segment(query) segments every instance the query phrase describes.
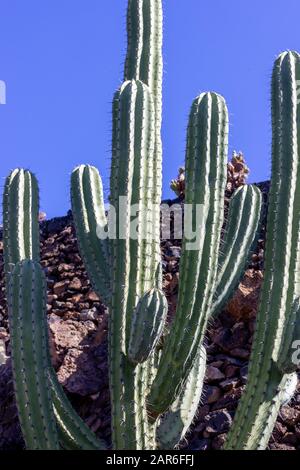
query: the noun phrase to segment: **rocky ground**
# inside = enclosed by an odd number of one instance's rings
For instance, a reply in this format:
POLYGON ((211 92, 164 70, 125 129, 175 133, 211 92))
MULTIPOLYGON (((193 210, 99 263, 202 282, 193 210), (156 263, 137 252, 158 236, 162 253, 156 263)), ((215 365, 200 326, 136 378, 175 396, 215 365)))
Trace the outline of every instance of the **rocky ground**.
MULTIPOLYGON (((89 426, 110 444, 110 409, 107 370, 107 310, 91 287, 78 252, 71 216, 41 223, 42 264, 46 271, 48 280, 48 314, 52 359, 59 378, 73 405, 89 426)), ((263 240, 260 240, 258 248, 236 294, 219 318, 209 328, 206 340, 208 356, 205 391, 193 428, 182 446, 193 450, 221 449, 247 379, 247 368, 254 326, 259 292, 263 276, 262 272, 263 240)), ((13 394, 10 358, 10 351, 3 274, 3 246, 0 240, 0 449, 22 449, 23 445, 13 394)), ((282 408, 269 445, 270 449, 291 450, 300 449, 300 386, 291 403, 282 408)), ((164 288, 168 298, 171 316, 175 311, 178 287, 178 270, 181 251, 180 243, 173 241, 162 241, 164 277, 164 288)))

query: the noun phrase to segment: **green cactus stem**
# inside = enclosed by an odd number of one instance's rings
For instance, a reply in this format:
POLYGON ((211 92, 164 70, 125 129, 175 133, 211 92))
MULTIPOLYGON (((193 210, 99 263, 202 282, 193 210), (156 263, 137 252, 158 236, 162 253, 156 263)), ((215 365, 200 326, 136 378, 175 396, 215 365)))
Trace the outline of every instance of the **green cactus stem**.
POLYGON ((201 95, 195 100, 191 111, 188 129, 186 165, 186 204, 191 205, 194 217, 198 206, 202 208, 202 217, 198 217, 196 229, 196 249, 189 249, 190 240, 184 239, 183 244, 183 252, 180 267, 181 276, 179 288, 179 296, 176 314, 171 334, 167 337, 157 375, 154 381, 149 398, 149 407, 151 414, 155 416, 167 410, 176 399, 188 375, 195 357, 196 352, 203 339, 209 315, 213 289, 217 272, 217 259, 223 215, 226 172, 228 128, 228 118, 226 106, 224 99, 215 93, 207 93, 201 95))
POLYGON ((56 373, 52 367, 49 367, 48 372, 48 379, 51 392, 51 396, 53 404, 54 414, 58 425, 59 441, 63 448, 67 450, 106 450, 107 448, 105 442, 97 438, 95 434, 90 429, 78 415, 70 403, 57 379, 56 373))
MULTIPOLYGON (((38 217, 39 213, 39 197, 38 184, 34 175, 27 170, 19 169, 14 169, 6 179, 3 197, 3 223, 4 231, 3 235, 4 247, 4 260, 6 276, 9 276, 13 270, 16 263, 24 259, 30 259, 38 261, 40 254, 38 217)), ((9 281, 7 277, 7 286, 9 281)))
POLYGON ((298 327, 296 320, 300 290, 298 275, 300 268, 299 240, 300 228, 300 189, 299 138, 300 134, 299 119, 299 106, 297 96, 297 82, 300 78, 300 55, 294 52, 285 52, 279 56, 275 63, 272 80, 272 120, 273 128, 272 173, 268 213, 265 258, 265 271, 256 326, 253 349, 250 361, 248 381, 245 393, 240 403, 224 449, 264 449, 267 445, 277 417, 281 402, 281 395, 288 378, 285 372, 291 369, 285 365, 292 362, 290 345, 294 327, 298 327))
POLYGON ((40 450, 52 450, 59 449, 58 437, 51 399, 51 393, 48 386, 47 373, 47 367, 48 363, 46 350, 48 345, 46 336, 47 328, 44 314, 46 306, 45 300, 46 286, 44 275, 38 263, 28 260, 16 264, 10 276, 9 301, 9 318, 11 337, 14 384, 19 417, 27 449, 40 450))
POLYGON ((81 255, 83 257, 87 271, 92 283, 93 287, 100 297, 108 304, 110 300, 110 280, 109 259, 108 224, 105 212, 102 182, 99 174, 96 168, 88 165, 87 166, 81 165, 74 170, 71 177, 71 196, 74 222, 81 255), (98 236, 101 229, 101 236, 98 236), (104 236, 107 232, 107 237, 104 236))
POLYGON ((177 446, 187 433, 192 423, 196 416, 202 393, 204 379, 206 367, 206 351, 202 344, 200 350, 197 354, 192 368, 189 374, 186 382, 179 396, 172 405, 169 411, 162 417, 157 429, 157 433, 158 447, 162 449, 172 449, 177 446))
POLYGON ((133 312, 140 297, 156 285, 155 273, 152 269, 151 243, 147 243, 147 239, 152 241, 153 211, 151 204, 153 195, 153 180, 152 175, 155 134, 153 117, 154 113, 153 101, 148 87, 141 82, 131 81, 124 83, 115 96, 113 107, 113 148, 110 202, 115 209, 118 224, 116 238, 111 241, 112 265, 112 296, 110 322, 110 385, 111 389, 113 430, 115 448, 122 449, 143 448, 144 439, 148 440, 148 432, 142 429, 144 425, 141 410, 145 409, 145 398, 142 393, 147 365, 133 365, 127 357, 133 312), (130 225, 132 220, 131 211, 133 205, 138 205, 139 222, 136 236, 132 237, 130 225))
MULTIPOLYGON (((153 202, 156 207, 153 214, 153 223, 152 228, 153 232, 152 243, 152 271, 156 271, 161 261, 160 242, 160 227, 159 208, 161 203, 162 183, 162 148, 161 135, 162 113, 162 86, 163 64, 162 50, 163 32, 163 23, 162 0, 129 0, 127 14, 127 30, 128 44, 125 65, 124 81, 131 80, 140 80, 149 87, 153 97, 155 110, 154 109, 155 129, 155 149, 153 157, 153 178, 154 184, 152 192, 153 202)), ((161 288, 161 272, 157 271, 158 287, 161 288)))
POLYGON ((147 360, 154 351, 158 343, 164 328, 168 310, 168 305, 167 300, 163 293, 157 289, 153 289, 141 297, 134 312, 132 320, 128 356, 133 363, 141 363, 147 360))
POLYGON ((226 225, 224 240, 222 240, 218 263, 218 271, 213 302, 211 309, 211 315, 216 316, 226 304, 239 282, 245 266, 248 260, 251 249, 255 244, 257 234, 261 215, 261 210, 262 198, 260 190, 255 185, 246 185, 237 189, 230 200, 228 219, 226 225))
MULTIPOLYGON (((38 222, 39 204, 39 193, 37 180, 28 170, 18 169, 11 172, 6 181, 3 199, 4 219, 4 251, 7 293, 9 298, 9 288, 14 267, 20 263, 32 261, 35 267, 39 264, 39 226, 38 222)), ((44 375, 40 375, 40 380, 46 383, 38 382, 37 385, 45 388, 51 392, 50 402, 54 407, 58 426, 59 440, 63 439, 63 445, 68 441, 72 440, 72 446, 78 449, 106 448, 104 443, 97 440, 96 436, 84 423, 73 409, 65 395, 57 379, 56 374, 52 367, 47 341, 47 319, 46 308, 38 313, 43 318, 38 325, 40 335, 44 326, 44 354, 47 360, 47 368, 44 375)), ((23 328, 22 317, 19 321, 16 315, 10 323, 11 336, 18 338, 19 330, 23 328)), ((24 364, 24 369, 15 380, 18 397, 20 395, 17 381, 22 380, 24 374, 32 374, 31 367, 31 362, 26 360, 24 364)), ((40 300, 40 308, 46 305, 46 292, 41 290, 41 285, 37 284, 34 288, 37 296, 44 296, 43 304, 40 300)), ((26 344, 32 341, 33 332, 29 328, 24 330, 23 339, 26 344)), ((12 354, 19 358, 21 343, 17 342, 12 342, 12 354)), ((26 421, 21 419, 21 426, 25 437, 28 431, 26 421)), ((34 396, 40 393, 38 387, 34 392, 34 382, 30 382, 31 392, 34 396)), ((36 429, 35 416, 38 411, 32 414, 32 427, 36 429)))

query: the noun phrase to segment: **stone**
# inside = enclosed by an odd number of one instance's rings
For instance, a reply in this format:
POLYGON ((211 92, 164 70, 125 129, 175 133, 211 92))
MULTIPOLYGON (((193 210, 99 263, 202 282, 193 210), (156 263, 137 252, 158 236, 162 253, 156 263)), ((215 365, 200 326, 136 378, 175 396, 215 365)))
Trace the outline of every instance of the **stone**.
POLYGON ((82 310, 80 313, 80 320, 85 321, 92 321, 97 319, 98 315, 97 307, 96 309, 94 306, 94 308, 87 310, 82 310))
POLYGON ((296 426, 294 425, 300 422, 300 410, 295 409, 288 405, 284 406, 282 406, 280 410, 280 417, 283 423, 289 426, 296 426))
POLYGON ((226 378, 230 378, 235 377, 237 376, 240 370, 240 368, 236 366, 230 365, 228 365, 225 369, 225 374, 226 378))
POLYGON ((69 283, 68 279, 63 281, 60 281, 54 284, 53 289, 54 294, 58 295, 58 296, 66 291, 68 287, 69 283))
POLYGON ((263 278, 263 272, 252 269, 248 269, 245 273, 244 277, 232 299, 230 300, 225 309, 228 313, 238 320, 242 319, 247 320, 255 317, 258 307, 259 300, 259 296, 263 278))
POLYGON ((298 441, 296 434, 293 432, 287 432, 283 437, 281 442, 284 444, 286 444, 293 445, 293 446, 297 444, 297 439, 298 441))
POLYGON ((58 272, 63 272, 74 271, 75 269, 75 265, 73 264, 69 264, 63 263, 58 266, 58 272))
POLYGON ((235 357, 237 357, 243 359, 248 359, 250 355, 250 351, 247 350, 243 348, 236 348, 232 350, 231 349, 231 354, 235 357))
POLYGON ((249 333, 247 329, 243 323, 237 323, 233 328, 229 329, 230 328, 221 329, 219 333, 213 338, 214 343, 221 347, 224 351, 229 352, 235 349, 243 347, 248 341, 249 333))
POLYGON ((238 387, 224 394, 217 402, 213 404, 211 409, 214 411, 215 410, 223 409, 225 408, 230 411, 235 410, 239 400, 241 397, 243 391, 243 387, 238 387))
POLYGON ((82 283, 80 279, 78 277, 74 277, 72 281, 69 284, 68 288, 71 290, 73 290, 80 291, 82 287, 82 283))
POLYGON ((204 398, 205 403, 210 404, 217 402, 220 399, 221 395, 221 390, 216 386, 209 386, 209 385, 205 387, 204 395, 203 399, 204 398))
POLYGON ((58 372, 58 378, 60 382, 68 392, 82 396, 96 395, 100 391, 104 384, 108 387, 107 367, 105 362, 98 360, 104 353, 103 345, 96 347, 92 347, 82 350, 72 348, 68 351, 58 372))
POLYGON ((86 296, 86 300, 93 302, 99 302, 99 297, 94 291, 90 291, 86 296))
POLYGON ((239 383, 239 381, 238 379, 234 379, 230 378, 232 379, 227 379, 223 381, 219 384, 222 389, 226 392, 230 391, 231 390, 236 387, 239 383))
POLYGON ((209 383, 219 381, 225 378, 224 374, 218 369, 217 368, 212 366, 208 366, 206 372, 205 376, 205 380, 209 383))
POLYGON ((200 407, 197 412, 197 418, 199 422, 202 421, 205 416, 209 413, 210 409, 209 405, 205 404, 200 407))
POLYGON ((232 423, 232 418, 230 414, 225 410, 218 410, 220 411, 215 411, 210 413, 205 419, 206 423, 206 427, 205 430, 209 435, 214 434, 221 434, 229 430, 230 427, 232 423))

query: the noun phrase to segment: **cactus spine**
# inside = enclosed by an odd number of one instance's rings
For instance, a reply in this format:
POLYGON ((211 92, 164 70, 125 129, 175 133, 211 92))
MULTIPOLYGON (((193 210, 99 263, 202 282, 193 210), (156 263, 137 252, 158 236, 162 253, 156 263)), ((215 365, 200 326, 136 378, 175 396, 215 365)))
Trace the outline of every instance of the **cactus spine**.
POLYGON ((299 105, 297 99, 297 82, 300 78, 300 55, 294 52, 285 52, 279 56, 275 63, 272 80, 272 116, 273 134, 272 157, 272 175, 269 202, 265 259, 265 271, 253 349, 250 362, 248 384, 237 411, 235 419, 226 444, 226 449, 263 449, 267 446, 270 435, 273 429, 282 400, 286 383, 291 380, 291 376, 286 374, 296 370, 298 365, 292 361, 293 339, 299 332, 299 303, 300 287, 298 276, 300 265, 299 247, 300 217, 299 138, 300 134, 299 117, 299 105))

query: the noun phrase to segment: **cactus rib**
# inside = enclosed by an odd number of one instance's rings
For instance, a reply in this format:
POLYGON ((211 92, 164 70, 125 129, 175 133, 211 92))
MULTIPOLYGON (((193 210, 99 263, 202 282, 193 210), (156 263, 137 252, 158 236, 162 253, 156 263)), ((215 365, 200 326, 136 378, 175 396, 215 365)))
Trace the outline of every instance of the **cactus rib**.
POLYGON ((57 379, 56 374, 53 368, 49 366, 48 376, 53 404, 54 412, 58 425, 58 430, 60 434, 60 440, 63 447, 66 448, 76 450, 106 450, 106 446, 104 442, 96 438, 96 436, 78 415, 71 405, 57 379))
POLYGON ((214 316, 221 311, 237 286, 242 274, 250 252, 255 240, 258 229, 261 211, 262 198, 260 190, 253 185, 239 187, 230 200, 228 220, 226 225, 225 234, 221 244, 221 249, 218 262, 218 273, 217 277, 213 304, 211 310, 211 315, 214 316))
POLYGON ((188 134, 186 189, 187 204, 191 204, 195 214, 198 204, 204 205, 204 209, 200 223, 197 227, 198 243, 197 249, 190 250, 188 246, 188 240, 184 239, 184 247, 180 269, 184 277, 180 283, 178 305, 173 328, 171 334, 167 337, 160 364, 149 398, 149 409, 154 416, 165 411, 177 397, 184 382, 191 368, 197 350, 202 341, 209 315, 213 290, 217 271, 217 258, 223 215, 224 195, 226 180, 226 170, 228 127, 228 118, 226 106, 223 98, 213 93, 201 94, 194 103, 191 113, 188 134), (172 375, 170 378, 170 367, 172 363, 172 375), (199 189, 194 191, 196 183, 199 189))
POLYGON ((157 438, 159 448, 164 449, 173 449, 184 437, 191 425, 196 415, 202 393, 204 379, 206 366, 206 351, 202 344, 200 350, 197 354, 192 368, 189 374, 186 382, 179 396, 172 405, 169 411, 162 417, 157 429, 157 438))
POLYGON ((102 183, 97 169, 88 165, 87 166, 81 165, 73 171, 71 178, 71 195, 73 216, 81 255, 83 256, 85 264, 87 270, 94 288, 99 295, 108 303, 110 301, 109 262, 109 248, 108 239, 103 237, 107 231, 107 221, 104 207, 102 183), (100 228, 103 238, 97 236, 100 228))
POLYGON ((4 256, 5 270, 7 277, 12 272, 16 263, 23 259, 28 259, 39 260, 39 254, 40 250, 39 241, 39 227, 38 223, 39 207, 39 194, 37 181, 34 175, 27 170, 19 169, 15 169, 6 179, 3 197, 3 220, 4 232, 3 236, 4 244, 4 256))
POLYGON ((40 450, 52 450, 59 449, 58 437, 47 377, 47 357, 46 350, 47 346, 45 310, 45 298, 46 286, 44 276, 39 264, 29 260, 25 260, 16 264, 14 269, 10 276, 9 301, 9 317, 12 347, 12 359, 15 389, 19 416, 27 449, 40 450))
POLYGON ((162 182, 161 174, 162 170, 162 150, 161 135, 162 113, 162 82, 163 66, 162 51, 163 23, 162 4, 161 0, 128 0, 127 21, 128 45, 125 66, 124 81, 131 80, 140 80, 149 87, 153 97, 155 110, 155 150, 153 160, 153 179, 154 183, 153 192, 153 213, 152 272, 157 272, 157 287, 161 289, 161 274, 159 266, 161 261, 161 256, 159 240, 160 236, 160 230, 159 207, 161 202, 162 182))
POLYGON ((167 300, 163 293, 157 289, 153 289, 141 297, 134 312, 131 324, 131 328, 128 355, 130 360, 134 363, 141 363, 147 360, 154 351, 162 334, 166 319, 168 310, 168 305, 167 300))
POLYGON ((300 200, 300 168, 298 148, 299 136, 299 106, 297 102, 296 82, 300 79, 300 56, 296 53, 288 52, 280 55, 275 63, 272 81, 272 118, 273 128, 272 175, 269 202, 265 259, 265 272, 259 308, 253 349, 250 362, 248 384, 237 411, 233 426, 229 434, 225 449, 253 449, 265 447, 276 420, 279 407, 278 392, 285 380, 285 376, 278 366, 281 362, 280 355, 285 340, 284 335, 287 325, 293 321, 293 303, 299 296, 300 285, 297 278, 300 266, 299 244, 300 200))
POLYGON ((141 375, 147 369, 141 365, 136 366, 130 363, 127 353, 133 311, 139 298, 146 291, 153 287, 154 280, 151 279, 151 252, 144 238, 151 236, 152 220, 152 211, 143 210, 143 203, 147 207, 151 201, 151 178, 147 181, 146 175, 150 176, 152 166, 154 149, 153 100, 148 87, 141 82, 132 80, 124 83, 115 96, 113 107, 113 149, 110 202, 115 208, 116 218, 119 222, 115 239, 111 241, 112 264, 112 299, 110 321, 110 382, 113 410, 113 432, 116 449, 142 448, 144 436, 141 425, 144 398, 140 392, 144 379, 141 375), (132 203, 138 205, 140 216, 137 236, 132 239, 130 229, 132 203), (134 434, 127 429, 136 429, 134 434), (124 233, 119 233, 121 227, 124 233))

